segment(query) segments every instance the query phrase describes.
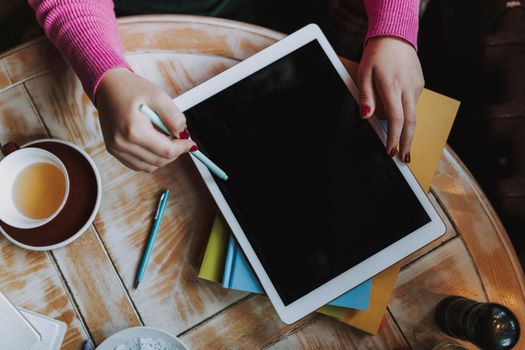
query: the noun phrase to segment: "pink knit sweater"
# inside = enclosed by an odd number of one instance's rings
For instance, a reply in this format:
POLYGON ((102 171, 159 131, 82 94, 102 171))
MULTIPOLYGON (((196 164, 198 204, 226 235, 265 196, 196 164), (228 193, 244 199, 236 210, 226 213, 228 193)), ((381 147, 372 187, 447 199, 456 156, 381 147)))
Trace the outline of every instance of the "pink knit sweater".
MULTIPOLYGON (((85 91, 93 101, 99 83, 106 72, 112 68, 129 66, 124 57, 118 34, 113 2, 112 0, 27 0, 35 11, 37 19, 48 37, 58 49, 65 59, 73 68, 82 82, 85 91)), ((405 39, 417 49, 417 41, 419 6, 419 0, 364 0, 365 8, 369 18, 367 39, 377 36, 395 36, 405 39)))

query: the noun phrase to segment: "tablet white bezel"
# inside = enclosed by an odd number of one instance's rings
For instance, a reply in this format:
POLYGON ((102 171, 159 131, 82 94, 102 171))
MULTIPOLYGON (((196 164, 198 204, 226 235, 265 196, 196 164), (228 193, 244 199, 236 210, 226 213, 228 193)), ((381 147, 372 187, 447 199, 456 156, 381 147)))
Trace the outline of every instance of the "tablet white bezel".
MULTIPOLYGON (((281 319, 286 323, 292 323, 321 307, 349 290, 387 268, 445 233, 445 226, 406 164, 395 159, 396 164, 426 211, 432 221, 365 260, 289 305, 285 306, 257 256, 211 174, 205 166, 192 157, 198 169, 224 217, 228 223, 281 319)), ((318 26, 313 23, 294 33, 174 99, 177 106, 183 112, 268 65, 314 40, 318 42, 354 97, 358 102, 358 89, 318 26)), ((376 118, 371 117, 370 123, 385 145, 387 135, 376 118)))

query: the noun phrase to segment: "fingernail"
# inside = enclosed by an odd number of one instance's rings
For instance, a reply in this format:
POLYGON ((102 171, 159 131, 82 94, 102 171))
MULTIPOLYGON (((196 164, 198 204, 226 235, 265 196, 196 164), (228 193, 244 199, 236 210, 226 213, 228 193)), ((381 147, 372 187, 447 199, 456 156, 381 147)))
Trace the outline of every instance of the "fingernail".
POLYGON ((390 157, 394 157, 397 151, 398 150, 394 147, 390 149, 389 153, 388 153, 390 157))
POLYGON ((371 110, 370 106, 366 105, 362 105, 364 106, 361 106, 361 117, 368 117, 369 113, 370 115, 371 110))
POLYGON ((187 128, 186 128, 179 134, 179 138, 182 139, 189 139, 189 132, 187 128))
POLYGON ((199 149, 197 145, 193 145, 190 149, 190 152, 193 152, 198 150, 199 149))
POLYGON ((404 158, 404 162, 406 163, 410 163, 411 159, 410 152, 409 152, 405 154, 404 158))

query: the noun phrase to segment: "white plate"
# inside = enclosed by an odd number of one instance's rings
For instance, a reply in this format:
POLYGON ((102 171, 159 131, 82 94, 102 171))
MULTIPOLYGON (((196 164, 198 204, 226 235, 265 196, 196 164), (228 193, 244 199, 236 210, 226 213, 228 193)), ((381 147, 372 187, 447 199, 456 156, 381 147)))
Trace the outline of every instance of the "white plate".
POLYGON ((123 330, 113 335, 107 339, 96 348, 96 350, 114 350, 118 345, 124 344, 133 339, 138 338, 143 338, 162 339, 167 342, 174 345, 177 350, 190 350, 181 340, 174 336, 169 333, 162 330, 150 327, 135 327, 123 330))

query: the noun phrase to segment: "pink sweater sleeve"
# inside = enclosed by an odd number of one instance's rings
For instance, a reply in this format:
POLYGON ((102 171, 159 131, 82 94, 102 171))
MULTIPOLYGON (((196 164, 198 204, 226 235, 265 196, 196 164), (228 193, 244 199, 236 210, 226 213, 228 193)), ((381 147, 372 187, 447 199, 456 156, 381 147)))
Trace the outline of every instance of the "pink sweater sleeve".
POLYGON ((419 23, 419 0, 364 0, 365 8, 368 18, 368 31, 364 42, 373 37, 382 36, 394 36, 399 37, 407 41, 417 50, 417 38, 419 23))
POLYGON ((72 67, 82 83, 84 89, 93 102, 97 87, 105 73, 112 68, 119 67, 130 68, 124 57, 117 29, 117 25, 112 0, 28 0, 30 6, 35 10, 37 20, 44 29, 47 36, 57 48, 64 58, 72 67))
MULTIPOLYGON (((58 49, 65 59, 72 67, 82 82, 84 89, 93 102, 97 87, 105 73, 112 68, 123 67, 131 69, 124 58, 118 34, 116 20, 112 0, 28 0, 36 13, 37 20, 44 29, 48 37, 58 49)), ((369 19, 368 30, 365 40, 378 36, 396 36, 405 39, 417 49, 417 39, 419 12, 419 0, 364 0, 367 14, 369 19)))

